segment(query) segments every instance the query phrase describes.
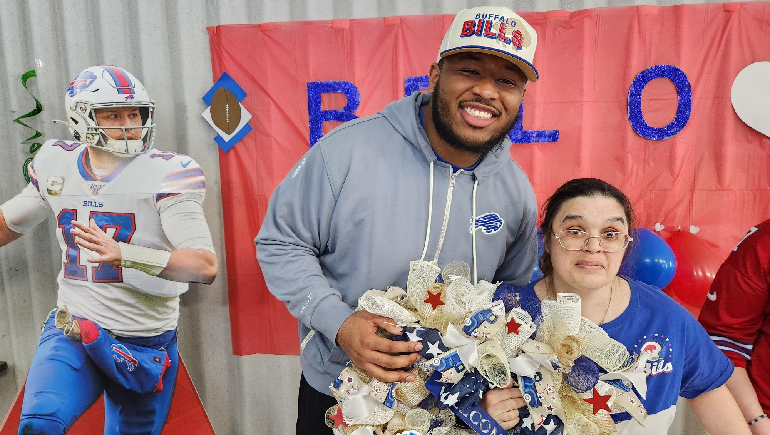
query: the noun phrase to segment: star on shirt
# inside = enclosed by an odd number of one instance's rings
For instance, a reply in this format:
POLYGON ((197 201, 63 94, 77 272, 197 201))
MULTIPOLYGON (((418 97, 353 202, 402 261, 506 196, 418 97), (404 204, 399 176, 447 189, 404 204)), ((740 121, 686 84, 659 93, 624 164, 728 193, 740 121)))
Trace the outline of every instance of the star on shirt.
POLYGON ((439 347, 440 341, 435 341, 437 342, 433 343, 428 342, 428 349, 425 353, 430 354, 434 357, 435 357, 442 354, 443 352, 439 347))

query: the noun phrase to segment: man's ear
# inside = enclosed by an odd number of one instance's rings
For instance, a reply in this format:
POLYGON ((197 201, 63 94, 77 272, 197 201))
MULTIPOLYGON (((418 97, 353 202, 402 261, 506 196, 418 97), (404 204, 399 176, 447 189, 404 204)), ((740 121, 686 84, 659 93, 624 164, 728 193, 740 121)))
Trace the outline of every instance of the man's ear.
POLYGON ((430 68, 429 73, 429 84, 428 91, 433 94, 436 83, 438 82, 441 71, 437 63, 433 63, 430 68))

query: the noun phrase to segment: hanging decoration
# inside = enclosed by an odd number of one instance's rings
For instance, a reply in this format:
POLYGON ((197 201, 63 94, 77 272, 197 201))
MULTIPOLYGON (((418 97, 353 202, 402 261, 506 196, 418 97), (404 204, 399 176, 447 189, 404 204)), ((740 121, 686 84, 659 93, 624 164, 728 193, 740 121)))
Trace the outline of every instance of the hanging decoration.
POLYGON ((252 116, 241 103, 247 95, 238 83, 227 73, 223 73, 202 99, 208 106, 201 116, 219 133, 214 140, 224 152, 228 151, 253 129, 248 123, 252 116))
POLYGON ((734 79, 731 89, 731 101, 734 111, 745 124, 766 136, 770 137, 770 119, 767 115, 770 111, 770 62, 763 61, 753 63, 742 69, 734 79))
POLYGON ((21 75, 21 81, 22 85, 33 98, 35 102, 35 108, 28 112, 14 119, 13 122, 33 130, 34 132, 30 137, 21 142, 24 144, 33 141, 30 145, 29 153, 34 155, 24 161, 22 171, 23 175, 27 183, 31 182, 28 172, 28 165, 33 159, 35 154, 42 146, 42 141, 36 141, 35 140, 42 137, 42 133, 34 128, 24 123, 22 119, 30 118, 35 116, 42 112, 43 108, 42 104, 40 102, 28 88, 28 80, 33 77, 37 77, 35 70, 30 70, 21 75))

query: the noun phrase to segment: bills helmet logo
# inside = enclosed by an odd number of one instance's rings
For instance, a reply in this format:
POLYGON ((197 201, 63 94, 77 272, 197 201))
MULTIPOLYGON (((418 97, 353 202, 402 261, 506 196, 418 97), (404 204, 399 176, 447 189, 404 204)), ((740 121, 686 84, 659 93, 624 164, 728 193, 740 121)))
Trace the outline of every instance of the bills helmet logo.
POLYGON ((137 360, 125 346, 121 344, 113 344, 112 347, 113 357, 118 363, 125 362, 129 371, 130 372, 134 370, 138 364, 137 360))
POLYGON ((644 336, 638 341, 633 350, 641 355, 646 356, 646 359, 644 371, 647 376, 654 376, 673 372, 673 366, 672 362, 673 354, 673 349, 671 339, 659 333, 644 336))
POLYGON ((68 90, 68 96, 73 97, 80 92, 86 89, 95 81, 97 77, 93 72, 86 70, 74 79, 70 84, 68 90))
POLYGON ((642 347, 641 351, 648 354, 648 361, 656 361, 661 358, 660 353, 662 349, 661 345, 655 341, 648 341, 642 347))
POLYGON ((498 232, 502 228, 504 221, 500 215, 496 213, 486 213, 473 219, 472 219, 470 231, 471 233, 480 228, 484 234, 492 234, 498 232))

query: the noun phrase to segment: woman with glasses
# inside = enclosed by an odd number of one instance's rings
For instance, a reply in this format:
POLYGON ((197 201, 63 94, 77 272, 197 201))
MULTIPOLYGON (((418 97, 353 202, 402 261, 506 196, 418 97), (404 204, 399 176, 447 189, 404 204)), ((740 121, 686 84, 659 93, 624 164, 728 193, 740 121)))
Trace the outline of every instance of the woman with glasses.
MULTIPOLYGON (((582 316, 603 328, 611 338, 625 345, 631 355, 646 357, 646 398, 641 398, 648 415, 642 427, 627 413, 612 409, 611 415, 620 434, 665 434, 673 421, 678 397, 684 396, 710 434, 750 434, 733 398, 723 384, 732 375, 733 365, 717 348, 693 316, 657 288, 617 275, 623 259, 633 244, 630 234, 634 224, 634 215, 629 199, 617 188, 599 179, 585 178, 569 181, 556 190, 543 206, 544 216, 541 224, 545 251, 539 260, 543 278, 522 288, 505 283, 498 288, 495 298, 505 301, 507 312, 517 305, 529 312, 537 326, 542 322, 541 300, 556 300, 557 293, 574 293, 581 297, 582 316)), ((520 389, 510 387, 486 392, 480 405, 505 428, 509 429, 521 421, 521 433, 558 433, 562 424, 556 416, 529 416, 520 389)))

